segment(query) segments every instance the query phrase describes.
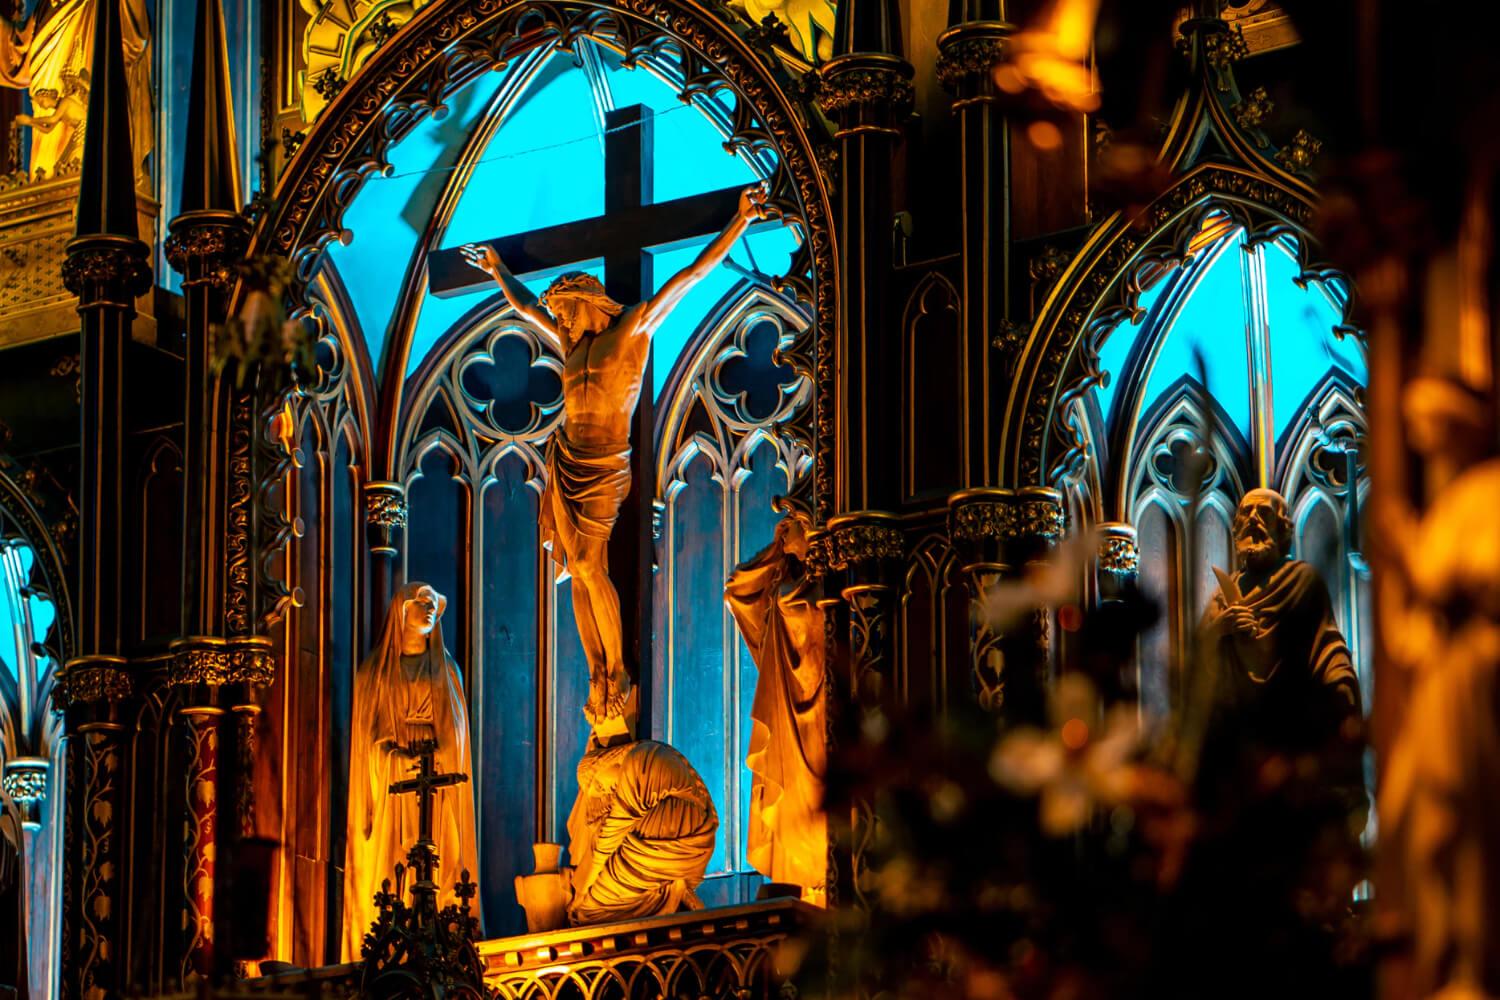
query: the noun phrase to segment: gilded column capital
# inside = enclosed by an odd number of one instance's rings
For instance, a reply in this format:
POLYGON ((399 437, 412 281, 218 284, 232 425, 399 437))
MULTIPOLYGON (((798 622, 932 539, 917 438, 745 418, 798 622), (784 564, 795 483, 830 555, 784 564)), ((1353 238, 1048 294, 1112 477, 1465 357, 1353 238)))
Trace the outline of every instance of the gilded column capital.
POLYGON ((835 573, 846 571, 863 576, 880 570, 882 564, 899 562, 905 558, 906 544, 905 536, 898 515, 881 511, 857 511, 839 515, 829 520, 824 530, 816 534, 810 542, 810 548, 818 547, 818 564, 835 573))
POLYGON ((124 657, 93 655, 74 658, 67 662, 57 676, 54 698, 60 708, 93 703, 117 703, 131 696, 133 681, 124 657))
POLYGON ((270 637, 254 635, 229 639, 209 636, 189 636, 174 641, 170 648, 172 656, 168 682, 174 686, 244 684, 250 686, 266 686, 273 680, 275 661, 270 637))
POLYGON ((1061 538, 1066 522, 1060 491, 1046 487, 1025 487, 1018 490, 999 488, 980 488, 961 491, 949 497, 949 518, 950 536, 956 544, 997 543, 1006 546, 1015 543, 1051 545, 1061 538))
POLYGON ((6 762, 0 780, 0 785, 21 810, 23 823, 36 824, 41 821, 40 808, 45 795, 51 761, 41 757, 16 757, 6 762))
POLYGON ((131 303, 150 287, 151 281, 147 245, 137 239, 107 234, 77 237, 66 245, 62 274, 64 286, 80 299, 80 304, 86 305, 98 302, 131 303))
POLYGON ((395 482, 381 481, 372 481, 364 484, 365 503, 367 524, 378 528, 389 529, 404 528, 407 523, 408 509, 403 485, 395 482))
POLYGON ((191 279, 199 275, 225 290, 232 282, 232 273, 227 266, 244 256, 249 244, 249 226, 242 216, 234 212, 218 210, 200 210, 182 214, 171 221, 164 249, 168 261, 175 270, 191 279))
POLYGON ((882 53, 857 53, 838 57, 824 64, 820 71, 821 80, 817 100, 824 113, 839 123, 841 135, 860 132, 881 132, 898 135, 898 127, 910 111, 914 100, 913 67, 902 58, 882 53))
POLYGON ((363 484, 367 530, 366 534, 371 554, 394 558, 398 556, 401 533, 407 525, 408 509, 404 487, 401 483, 388 481, 370 481, 363 484))
POLYGON ((1099 524, 1098 565, 1100 572, 1124 576, 1137 574, 1139 567, 1139 550, 1136 530, 1132 525, 1117 522, 1099 524))
POLYGON ((992 69, 1004 54, 1006 39, 1016 30, 1014 25, 1003 21, 973 21, 953 27, 938 36, 937 45, 939 52, 936 68, 939 83, 961 101, 994 98, 992 69))

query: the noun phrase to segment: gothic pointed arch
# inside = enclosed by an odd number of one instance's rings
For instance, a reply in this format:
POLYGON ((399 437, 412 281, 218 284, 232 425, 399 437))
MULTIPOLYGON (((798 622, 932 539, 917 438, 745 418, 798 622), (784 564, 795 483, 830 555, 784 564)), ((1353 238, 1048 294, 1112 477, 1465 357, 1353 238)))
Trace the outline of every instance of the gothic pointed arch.
MULTIPOLYGON (((792 499, 820 520, 831 514, 831 463, 825 461, 833 440, 825 416, 832 413, 833 373, 830 364, 837 310, 836 256, 827 187, 813 152, 818 120, 796 96, 780 63, 754 48, 747 28, 710 15, 688 0, 485 0, 477 4, 437 1, 420 10, 337 91, 282 174, 272 209, 258 221, 251 250, 289 256, 302 287, 312 280, 327 245, 349 237, 343 214, 368 179, 392 171, 389 152, 419 121, 448 113, 447 99, 479 75, 506 67, 545 44, 567 49, 583 38, 608 47, 631 64, 669 51, 675 55, 683 99, 725 93, 733 98, 727 126, 729 147, 771 158, 771 205, 803 235, 802 247, 782 281, 810 304, 814 319, 803 342, 792 346, 784 355, 815 383, 814 402, 803 417, 820 459, 801 496, 792 499)), ((372 473, 389 477, 394 473, 395 441, 390 435, 374 450, 372 473)), ((393 418, 400 405, 387 393, 382 412, 393 418)))

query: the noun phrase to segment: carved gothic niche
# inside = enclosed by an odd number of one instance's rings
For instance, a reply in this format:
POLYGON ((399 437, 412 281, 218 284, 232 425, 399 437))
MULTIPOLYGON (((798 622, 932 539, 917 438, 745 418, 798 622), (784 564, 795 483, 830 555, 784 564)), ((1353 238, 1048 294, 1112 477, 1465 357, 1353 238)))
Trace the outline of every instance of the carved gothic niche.
MULTIPOLYGON (((1084 481, 1089 465, 1104 463, 1107 452, 1099 410, 1089 398, 1112 378, 1101 364, 1100 351, 1117 328, 1146 319, 1142 295, 1167 273, 1222 245, 1224 235, 1239 229, 1247 250, 1277 240, 1294 258, 1298 284, 1349 286, 1343 275, 1318 261, 1316 244, 1308 234, 1317 194, 1286 154, 1236 119, 1235 108, 1243 104, 1232 66, 1244 53, 1223 44, 1224 33, 1199 30, 1185 45, 1191 73, 1170 120, 1160 157, 1175 179, 1143 212, 1130 217, 1118 212, 1099 222, 1047 292, 1019 355, 999 451, 1002 473, 1018 484, 1066 487, 1084 481)), ((1096 508, 1118 505, 1123 489, 1106 481, 1093 498, 1096 508)), ((1329 293, 1342 312, 1337 328, 1357 334, 1350 320, 1351 295, 1329 293)), ((1109 520, 1100 508, 1094 517, 1109 520)))
POLYGON ((941 494, 945 496, 962 485, 961 457, 966 452, 962 445, 967 425, 964 401, 959 389, 970 381, 961 369, 964 360, 960 299, 951 281, 936 271, 921 278, 908 298, 902 321, 904 418, 903 446, 904 492, 907 497, 941 494))
MULTIPOLYGON (((683 98, 722 93, 733 98, 727 145, 733 151, 772 156, 771 206, 800 231, 803 244, 779 282, 809 307, 812 323, 777 355, 810 385, 811 405, 800 407, 788 430, 804 439, 815 462, 787 503, 823 521, 832 513, 831 459, 834 379, 832 361, 836 314, 835 239, 828 195, 815 157, 814 142, 823 126, 810 117, 784 64, 761 54, 762 40, 749 25, 711 12, 692 0, 434 0, 415 12, 399 31, 372 50, 337 89, 335 106, 317 120, 288 164, 279 188, 287 194, 258 223, 250 252, 286 255, 295 265, 294 307, 304 307, 329 242, 345 237, 344 212, 369 176, 389 168, 391 149, 423 119, 446 112, 446 100, 479 75, 501 69, 543 46, 569 47, 582 37, 622 54, 627 61, 649 60, 665 50, 677 54, 683 98)), ((373 475, 391 475, 397 449, 393 440, 375 446, 373 475)), ((360 29, 374 23, 374 5, 339 9, 341 19, 360 29)), ((438 410, 436 419, 464 419, 456 402, 446 417, 438 410)), ((472 393, 481 373, 475 370, 462 388, 472 393)))

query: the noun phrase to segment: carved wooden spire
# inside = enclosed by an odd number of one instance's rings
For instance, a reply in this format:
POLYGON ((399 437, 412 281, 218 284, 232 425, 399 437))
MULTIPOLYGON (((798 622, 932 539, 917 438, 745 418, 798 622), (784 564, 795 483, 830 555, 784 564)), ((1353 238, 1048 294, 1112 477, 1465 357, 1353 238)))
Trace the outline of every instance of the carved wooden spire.
POLYGON ((834 56, 878 53, 901 57, 905 55, 902 40, 899 0, 844 0, 838 5, 834 37, 834 56))
POLYGON ((1001 22, 1005 20, 1003 0, 949 0, 949 12, 948 23, 950 27, 973 22, 1001 22))
POLYGON ((127 78, 121 21, 120 0, 102 0, 96 7, 88 107, 83 145, 80 193, 76 230, 79 236, 104 234, 130 238, 138 238, 135 186, 135 164, 130 123, 130 92, 127 78))
POLYGON ((205 210, 238 211, 242 204, 224 18, 221 0, 199 0, 198 7, 184 159, 181 211, 185 213, 205 210))

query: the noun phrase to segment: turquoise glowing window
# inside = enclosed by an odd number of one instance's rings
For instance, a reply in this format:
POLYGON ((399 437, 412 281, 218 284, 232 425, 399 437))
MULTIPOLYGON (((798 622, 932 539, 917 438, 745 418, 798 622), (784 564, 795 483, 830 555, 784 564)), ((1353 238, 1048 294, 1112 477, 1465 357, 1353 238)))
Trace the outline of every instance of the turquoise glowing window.
POLYGON ((1139 305, 1146 313, 1140 324, 1123 324, 1111 333, 1100 350, 1100 368, 1110 373, 1110 385, 1097 390, 1099 403, 1111 432, 1125 422, 1140 423, 1186 377, 1208 380, 1205 387, 1243 437, 1274 455, 1278 442, 1303 409, 1312 393, 1336 370, 1358 385, 1367 379, 1366 361, 1354 336, 1339 336, 1345 291, 1339 286, 1316 281, 1301 282, 1294 246, 1285 240, 1249 243, 1243 229, 1235 229, 1200 251, 1182 268, 1159 279, 1143 292, 1139 305), (1253 430, 1262 419, 1272 439, 1260 440, 1253 430))

